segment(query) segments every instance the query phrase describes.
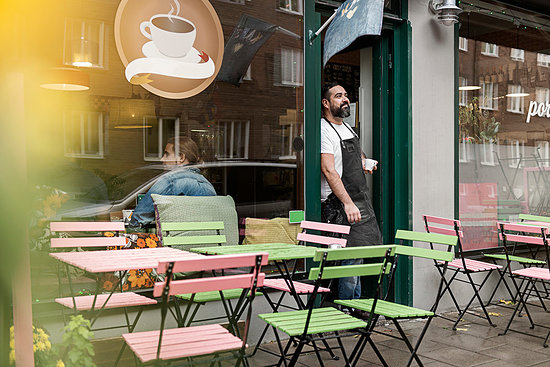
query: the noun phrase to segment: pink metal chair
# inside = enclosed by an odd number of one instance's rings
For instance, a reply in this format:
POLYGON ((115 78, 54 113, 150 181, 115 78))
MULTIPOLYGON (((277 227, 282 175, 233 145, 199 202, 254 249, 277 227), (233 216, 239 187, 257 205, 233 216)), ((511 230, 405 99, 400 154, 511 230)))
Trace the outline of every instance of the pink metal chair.
POLYGON ((260 267, 267 264, 267 253, 248 253, 246 254, 211 256, 179 261, 159 263, 158 273, 166 272, 166 281, 154 283, 154 297, 162 297, 160 330, 123 334, 124 340, 140 361, 145 364, 152 363, 159 365, 181 359, 181 365, 196 365, 202 362, 212 365, 227 359, 236 359, 235 366, 241 366, 247 356, 245 350, 253 303, 256 288, 262 286, 265 276, 260 267), (186 293, 193 294, 203 292, 219 291, 223 302, 222 291, 229 289, 242 289, 241 298, 239 304, 246 305, 246 320, 242 335, 236 325, 238 320, 237 315, 243 314, 243 310, 225 308, 230 325, 227 329, 219 324, 213 324, 166 329, 165 325, 166 317, 175 295, 186 293), (172 280, 175 272, 212 272, 212 276, 192 279, 172 280), (229 270, 243 267, 250 268, 250 272, 237 274, 229 270), (248 296, 250 302, 244 302, 248 296))
MULTIPOLYGON (((474 301, 477 300, 482 308, 483 313, 485 318, 491 326, 495 326, 491 320, 490 316, 486 308, 486 303, 482 299, 480 292, 493 272, 499 272, 503 270, 502 266, 467 258, 463 251, 462 245, 463 231, 459 220, 433 216, 423 215, 426 232, 457 236, 458 240, 458 253, 454 260, 448 263, 447 267, 448 271, 451 275, 449 279, 443 278, 445 285, 439 296, 440 298, 447 292, 448 292, 459 314, 456 320, 454 320, 453 330, 456 330, 457 325, 466 313, 474 301), (469 284, 473 292, 472 296, 467 304, 461 308, 452 290, 451 285, 455 281, 469 284), (476 283, 472 276, 474 274, 486 274, 480 283, 476 283), (465 275, 466 279, 457 277, 460 274, 465 275)), ((435 264, 441 275, 443 263, 437 261, 435 264)), ((480 316, 474 313, 470 314, 480 316)))

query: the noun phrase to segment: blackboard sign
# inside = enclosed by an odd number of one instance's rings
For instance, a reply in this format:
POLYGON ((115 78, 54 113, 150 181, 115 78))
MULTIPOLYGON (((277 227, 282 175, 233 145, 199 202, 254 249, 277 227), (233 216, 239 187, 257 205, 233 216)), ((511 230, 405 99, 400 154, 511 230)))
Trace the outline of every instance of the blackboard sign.
POLYGON ((337 82, 341 83, 348 93, 348 97, 351 103, 357 102, 359 97, 360 75, 360 66, 335 63, 328 62, 323 71, 323 79, 324 83, 337 82))

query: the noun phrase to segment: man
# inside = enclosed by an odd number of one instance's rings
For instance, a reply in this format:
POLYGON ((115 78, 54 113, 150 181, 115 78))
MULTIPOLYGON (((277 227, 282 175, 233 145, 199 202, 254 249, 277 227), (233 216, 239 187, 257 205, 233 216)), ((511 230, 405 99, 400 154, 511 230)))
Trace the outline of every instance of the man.
POLYGON ((146 225, 155 221, 153 201, 150 194, 171 195, 204 196, 215 196, 216 194, 214 187, 205 177, 201 175, 199 169, 195 167, 184 167, 187 165, 200 163, 199 152, 197 145, 193 140, 187 137, 178 137, 179 152, 175 152, 175 138, 168 139, 161 161, 165 169, 172 170, 161 176, 159 180, 153 185, 139 203, 133 213, 129 226, 134 227, 146 225))
MULTIPOLYGON (((342 86, 336 83, 324 85, 322 93, 321 146, 321 193, 323 220, 328 221, 326 207, 329 203, 340 202, 344 209, 345 219, 352 226, 348 237, 347 246, 360 246, 382 244, 381 235, 369 197, 365 173, 372 174, 372 170, 364 169, 362 161, 364 157, 357 134, 342 119, 350 115, 349 99, 345 90, 342 86)), ((338 285, 338 299, 350 299, 361 298, 361 283, 359 277, 342 278, 338 285)), ((349 260, 344 265, 355 264, 360 264, 362 260, 349 260)))

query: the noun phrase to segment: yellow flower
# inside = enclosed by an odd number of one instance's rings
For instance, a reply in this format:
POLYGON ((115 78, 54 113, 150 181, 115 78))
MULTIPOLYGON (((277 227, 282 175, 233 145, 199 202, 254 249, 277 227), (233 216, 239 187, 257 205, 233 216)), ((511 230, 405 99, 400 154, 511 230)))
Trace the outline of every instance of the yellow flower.
POLYGON ((157 243, 152 239, 151 238, 147 238, 146 241, 147 247, 151 248, 155 248, 157 247, 157 243))
POLYGON ((51 348, 51 342, 48 340, 45 341, 46 349, 46 350, 50 350, 51 348))
POLYGON ((44 342, 40 341, 36 343, 36 346, 39 351, 44 351, 46 350, 46 346, 44 342))
POLYGON ((15 359, 15 351, 16 350, 12 349, 9 354, 9 358, 10 364, 14 363, 15 359))
POLYGON ((37 346, 35 343, 33 346, 33 352, 36 352, 37 350, 37 346))
POLYGON ((58 360, 56 364, 56 367, 65 367, 64 362, 62 360, 58 360))

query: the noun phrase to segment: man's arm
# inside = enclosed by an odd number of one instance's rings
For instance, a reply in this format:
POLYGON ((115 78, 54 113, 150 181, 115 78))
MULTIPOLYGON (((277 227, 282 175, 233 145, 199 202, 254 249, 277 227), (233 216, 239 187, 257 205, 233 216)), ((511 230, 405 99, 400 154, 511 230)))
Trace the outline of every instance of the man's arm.
POLYGON ((327 153, 321 153, 321 170, 327 181, 332 191, 340 200, 343 204, 349 223, 359 222, 361 219, 361 215, 359 210, 350 197, 345 188, 339 175, 335 168, 334 155, 327 153))

